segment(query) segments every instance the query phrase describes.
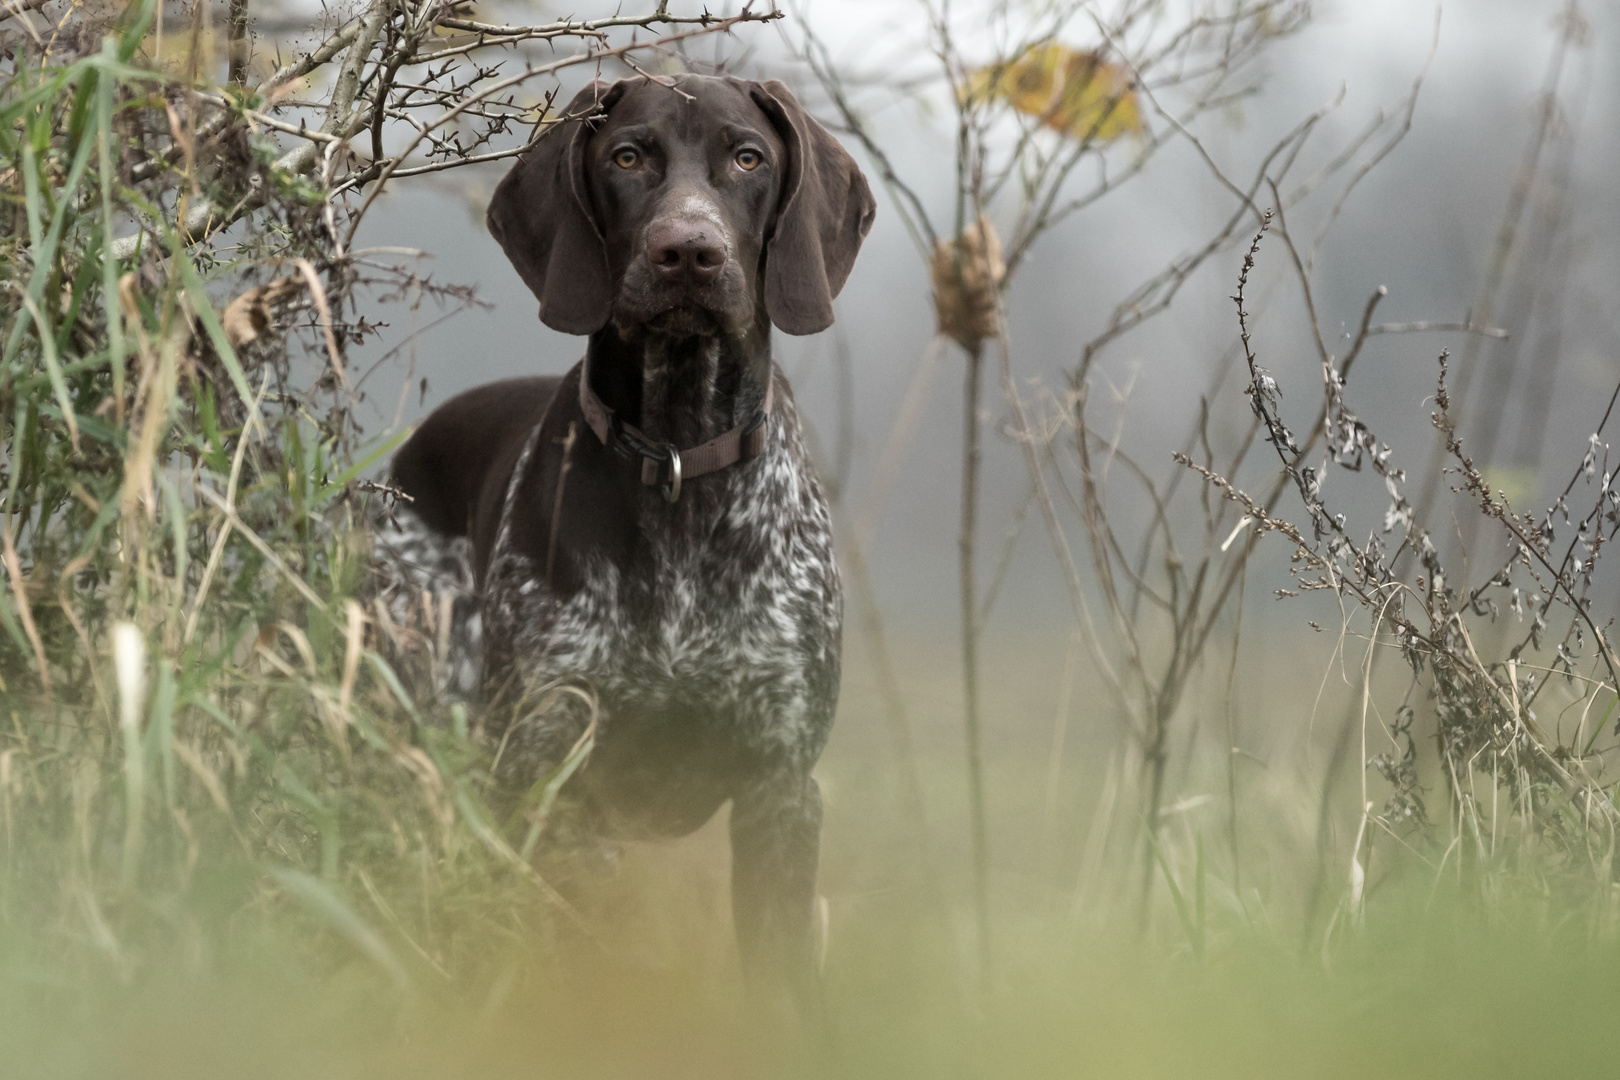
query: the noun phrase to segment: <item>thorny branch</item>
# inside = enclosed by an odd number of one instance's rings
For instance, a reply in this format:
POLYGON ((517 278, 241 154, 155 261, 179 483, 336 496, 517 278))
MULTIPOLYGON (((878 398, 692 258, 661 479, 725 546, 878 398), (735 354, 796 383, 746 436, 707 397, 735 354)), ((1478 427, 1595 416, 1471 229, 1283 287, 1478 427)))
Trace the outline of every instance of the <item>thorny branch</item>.
MULTIPOLYGON (((247 28, 252 22, 246 3, 232 7, 224 96, 197 93, 176 83, 168 93, 192 143, 219 144, 245 130, 267 148, 276 146, 262 129, 299 139, 297 146, 276 147, 263 184, 241 191, 231 187, 227 170, 217 170, 209 197, 193 200, 183 213, 170 212, 167 226, 149 220, 142 232, 118 239, 113 250, 120 259, 131 258, 143 245, 196 244, 267 204, 272 198, 264 184, 285 186, 318 169, 328 196, 369 183, 481 163, 520 153, 524 145, 498 148, 503 137, 545 122, 554 90, 536 103, 513 96, 522 85, 554 78, 568 69, 618 62, 637 71, 634 54, 781 18, 781 11, 748 3, 732 15, 670 12, 663 3, 649 13, 524 25, 491 24, 465 16, 466 0, 373 0, 310 51, 280 66, 250 90, 247 28), (336 67, 324 99, 297 101, 291 92, 321 70, 336 67), (550 55, 525 60, 519 74, 503 74, 509 56, 542 44, 550 55), (357 136, 369 132, 365 153, 349 144, 357 136), (402 141, 394 132, 397 127, 413 129, 402 141), (411 160, 426 143, 426 160, 411 160)), ((176 137, 132 164, 131 178, 139 183, 166 176, 172 189, 187 141, 176 137)), ((58 19, 61 26, 78 26, 91 17, 69 6, 58 19)), ((48 9, 47 1, 22 5, 26 9, 48 9)))
MULTIPOLYGON (((1554 601, 1569 611, 1572 632, 1557 647, 1558 665, 1574 680, 1576 658, 1566 649, 1570 637, 1592 636, 1605 680, 1578 676, 1612 693, 1620 683, 1617 659, 1590 611, 1586 593, 1599 550, 1620 526, 1620 497, 1606 471, 1593 509, 1583 520, 1577 539, 1591 531, 1585 562, 1573 557, 1574 541, 1560 564, 1551 557, 1552 511, 1541 521, 1518 515, 1490 489, 1458 439, 1447 386, 1448 354, 1441 353, 1433 419, 1466 493, 1474 498, 1481 514, 1498 523, 1517 546, 1513 559, 1478 589, 1455 586, 1401 490, 1406 473, 1390 466, 1390 452, 1344 404, 1343 368, 1326 361, 1322 430, 1332 462, 1352 471, 1367 463, 1383 478, 1392 500, 1381 532, 1403 527, 1406 539, 1391 554, 1374 531, 1360 544, 1349 535, 1345 515, 1332 513, 1322 499, 1322 476, 1301 463, 1304 450, 1281 417, 1280 387, 1254 356, 1244 296, 1265 227, 1247 251, 1234 298, 1250 379, 1246 393, 1313 525, 1311 538, 1215 471, 1178 452, 1174 457, 1239 506, 1257 535, 1275 531, 1293 544, 1293 572, 1303 589, 1325 589, 1389 623, 1417 681, 1427 673, 1434 699, 1443 764, 1459 804, 1471 800, 1454 778, 1468 774, 1481 753, 1501 761, 1492 774, 1506 776, 1516 795, 1534 799, 1536 772, 1584 811, 1596 811, 1612 828, 1620 819, 1608 794, 1587 769, 1590 746, 1555 744, 1539 725, 1530 706, 1540 689, 1533 674, 1519 677, 1521 644, 1502 663, 1482 660, 1468 625, 1469 616, 1495 619, 1498 610, 1486 597, 1487 589, 1511 589, 1515 612, 1527 610, 1512 576, 1519 567, 1545 595, 1533 619, 1530 643, 1554 601), (1407 548, 1415 552, 1423 570, 1412 584, 1397 576, 1396 559, 1407 548), (1518 754, 1521 747, 1532 751, 1533 770, 1518 754)), ((1395 787, 1385 811, 1388 824, 1424 819, 1408 716, 1392 734, 1408 740, 1403 764, 1385 756, 1371 761, 1395 787)), ((1591 477, 1602 444, 1597 436, 1565 495, 1581 475, 1591 477)), ((1369 303, 1355 347, 1359 348, 1379 294, 1369 303)))

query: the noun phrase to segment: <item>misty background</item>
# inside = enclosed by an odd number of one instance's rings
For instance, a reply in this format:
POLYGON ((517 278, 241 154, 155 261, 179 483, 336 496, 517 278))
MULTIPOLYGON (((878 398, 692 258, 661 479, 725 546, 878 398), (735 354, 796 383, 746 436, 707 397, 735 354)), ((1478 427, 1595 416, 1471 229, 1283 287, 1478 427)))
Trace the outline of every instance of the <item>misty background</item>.
MULTIPOLYGON (((1309 176, 1376 118, 1399 113, 1431 54, 1409 134, 1354 192, 1317 259, 1315 298, 1322 326, 1353 334, 1372 291, 1387 287, 1376 322, 1465 322, 1479 294, 1507 202, 1538 124, 1562 0, 1473 0, 1437 7, 1407 0, 1320 4, 1304 32, 1275 43, 1247 80, 1254 94, 1199 121, 1195 133, 1223 172, 1246 183, 1264 154, 1305 116, 1334 102, 1292 176, 1309 176)), ((1521 232, 1492 320, 1511 336, 1481 342, 1474 363, 1484 373, 1464 411, 1465 442, 1499 427, 1491 475, 1531 510, 1541 508, 1579 460, 1617 377, 1617 161, 1615 41, 1620 40, 1620 4, 1583 4, 1590 30, 1567 58, 1541 171, 1521 232), (1526 447, 1514 402, 1551 388, 1542 446, 1526 447), (1563 287, 1553 296, 1537 287, 1555 268, 1563 287), (1547 462, 1537 478, 1522 462, 1547 462)), ((486 306, 447 315, 431 302, 381 304, 368 316, 388 323, 380 338, 354 355, 359 370, 392 352, 363 383, 376 431, 414 421, 461 390, 514 374, 563 372, 580 358, 585 340, 554 333, 483 225, 484 208, 506 162, 393 185, 370 212, 357 244, 420 249, 422 271, 439 282, 472 284, 486 306)), ((1081 346, 1137 284, 1214 234, 1236 205, 1189 143, 1175 140, 1138 176, 1040 239, 1007 298, 1014 365, 1032 407, 1062 393, 1081 346)), ((857 508, 935 330, 926 266, 858 145, 845 140, 879 192, 879 218, 837 304, 837 326, 814 338, 775 337, 775 348, 821 448, 821 467, 857 508)), ((947 741, 957 721, 957 577, 963 353, 951 344, 933 372, 920 422, 865 547, 879 608, 916 723, 935 723, 947 741)), ((1106 347, 1092 374, 1091 422, 1162 480, 1207 396, 1217 458, 1229 453, 1250 422, 1240 369, 1213 387, 1220 360, 1237 346, 1231 294, 1252 223, 1244 223, 1236 246, 1209 259, 1186 283, 1169 311, 1106 347)), ((953 119, 918 7, 905 2, 815 1, 804 12, 846 70, 864 76, 856 101, 902 175, 941 221, 951 212, 953 119)), ((985 633, 986 712, 1012 735, 1015 717, 1062 708, 1111 711, 1067 657, 1076 623, 1039 514, 1027 514, 985 633)), ((1288 582, 1286 545, 1272 537, 1257 548, 1244 611, 1243 663, 1258 672, 1310 671, 1308 679, 1242 679, 1240 697, 1258 714, 1316 691, 1333 634, 1314 640, 1306 623, 1341 623, 1332 598, 1271 599, 1288 582)), ((1430 418, 1438 352, 1464 353, 1464 334, 1430 332, 1372 337, 1349 383, 1348 399, 1421 486, 1435 444, 1430 418)), ((1321 370, 1282 244, 1263 246, 1251 293, 1258 358, 1281 382, 1288 421, 1303 429, 1320 405, 1321 370)), ((667 57, 667 70, 714 65, 746 77, 783 79, 831 127, 837 115, 794 53, 798 32, 790 20, 667 57)), ((1029 486, 1020 450, 1006 435, 999 389, 987 395, 980 562, 983 582, 1029 486)), ((1333 471, 1325 495, 1351 509, 1362 534, 1376 527, 1388 502, 1380 486, 1333 471)), ((846 642, 846 717, 870 677, 866 641, 852 619, 846 642)), ((1294 232, 1308 238, 1338 194, 1330 184, 1289 215, 1294 232)), ((959 47, 989 63, 997 43, 973 40, 973 14, 960 8, 959 47)), ((1119 486, 1109 508, 1121 521, 1142 521, 1152 508, 1119 486)), ((538 4, 543 15, 601 13, 538 4)), ((1070 28, 1074 46, 1092 47, 1081 23, 1070 28)), ((1108 152, 1112 161, 1129 155, 1129 138, 1108 152)), ((1081 552, 1081 529, 1070 514, 1071 543, 1081 552)), ((1304 520, 1291 492, 1281 510, 1304 520)))

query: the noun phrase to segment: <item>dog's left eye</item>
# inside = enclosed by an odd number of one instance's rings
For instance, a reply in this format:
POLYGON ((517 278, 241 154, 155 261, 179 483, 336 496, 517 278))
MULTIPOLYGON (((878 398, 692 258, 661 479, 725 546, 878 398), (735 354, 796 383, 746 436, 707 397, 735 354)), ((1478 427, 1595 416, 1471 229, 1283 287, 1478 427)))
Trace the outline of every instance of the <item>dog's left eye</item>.
POLYGON ((640 162, 640 153, 632 147, 622 147, 613 154, 613 161, 621 168, 628 169, 635 167, 640 162))
POLYGON ((745 171, 751 171, 758 167, 763 161, 763 157, 758 151, 751 149, 744 149, 737 152, 734 159, 737 165, 745 171))

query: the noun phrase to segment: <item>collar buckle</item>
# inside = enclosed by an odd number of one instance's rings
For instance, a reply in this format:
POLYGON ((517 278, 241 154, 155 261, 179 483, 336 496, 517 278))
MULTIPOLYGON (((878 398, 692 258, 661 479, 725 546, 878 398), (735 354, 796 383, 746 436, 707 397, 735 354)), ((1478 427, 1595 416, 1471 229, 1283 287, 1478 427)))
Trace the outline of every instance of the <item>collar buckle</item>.
POLYGON ((615 414, 610 414, 608 429, 608 444, 619 456, 626 459, 637 458, 652 460, 662 460, 663 456, 661 445, 650 442, 638 431, 626 424, 615 414))

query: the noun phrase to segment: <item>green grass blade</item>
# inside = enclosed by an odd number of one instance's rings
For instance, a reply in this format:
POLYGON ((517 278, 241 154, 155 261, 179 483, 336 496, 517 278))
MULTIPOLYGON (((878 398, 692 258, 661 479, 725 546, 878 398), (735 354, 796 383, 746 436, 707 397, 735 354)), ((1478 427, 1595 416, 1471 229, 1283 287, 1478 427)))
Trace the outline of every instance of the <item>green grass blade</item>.
POLYGON ((31 646, 26 637, 13 606, 9 588, 0 590, 0 623, 20 653, 26 654, 31 651, 31 646))
POLYGON ((1160 845, 1158 838, 1148 831, 1148 841, 1173 899, 1183 929, 1195 951, 1199 949, 1197 926, 1186 898, 1176 882, 1160 845))
POLYGON ((67 427, 75 452, 79 452, 79 428, 71 396, 56 352, 54 335, 47 317, 34 298, 26 294, 22 296, 23 308, 19 315, 19 327, 22 313, 30 314, 37 328, 42 360, 63 421, 67 427))
POLYGON ((383 657, 370 649, 364 653, 365 658, 392 693, 413 719, 419 718, 414 704, 397 675, 383 657))
POLYGON ((378 932, 366 922, 321 880, 301 871, 288 867, 274 867, 268 873, 286 892, 300 901, 313 913, 387 973, 397 985, 403 986, 409 983, 408 973, 401 962, 378 932))
MULTIPOLYGON (((104 78, 98 81, 96 142, 98 150, 103 234, 100 252, 105 318, 109 342, 114 401, 122 401, 125 393, 125 347, 118 284, 119 268, 112 254, 115 239, 114 226, 113 182, 117 166, 112 147, 113 85, 112 78, 104 78)), ((103 42, 102 58, 107 59, 114 55, 111 38, 103 42)))
POLYGON ((172 666, 164 662, 158 669, 157 686, 153 695, 147 730, 148 756, 156 760, 160 772, 166 808, 176 807, 176 782, 174 746, 175 712, 177 685, 172 666))
POLYGON ((534 808, 534 819, 520 853, 520 858, 527 861, 532 854, 562 788, 589 756, 594 747, 594 734, 589 734, 577 742, 561 765, 550 774, 532 786, 525 801, 531 802, 534 808))
POLYGON ((21 148, 26 220, 28 224, 30 247, 37 252, 42 246, 44 235, 42 197, 39 179, 37 155, 31 140, 25 136, 21 148))
POLYGON ((117 55, 119 61, 128 62, 135 54, 155 18, 158 0, 132 0, 125 13, 135 12, 134 17, 129 22, 120 40, 117 55))
POLYGON ((180 493, 170 474, 158 471, 154 477, 164 500, 171 528, 174 551, 174 576, 181 581, 186 579, 188 568, 187 515, 181 501, 180 493))

